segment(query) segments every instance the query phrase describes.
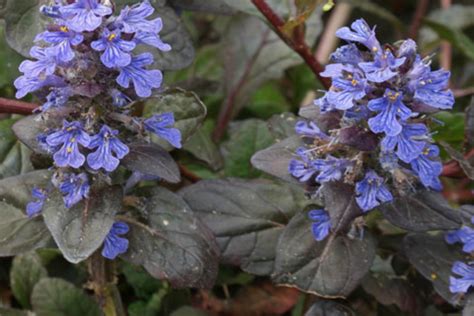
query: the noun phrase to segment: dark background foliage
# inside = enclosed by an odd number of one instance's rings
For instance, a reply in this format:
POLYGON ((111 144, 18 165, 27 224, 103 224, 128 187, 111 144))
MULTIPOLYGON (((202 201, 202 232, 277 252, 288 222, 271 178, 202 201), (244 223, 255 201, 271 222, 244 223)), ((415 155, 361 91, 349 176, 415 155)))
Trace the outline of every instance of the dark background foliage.
MULTIPOLYGON (((320 243, 314 241, 305 211, 313 204, 285 173, 285 158, 292 154, 282 140, 292 136, 297 113, 309 115, 307 106, 323 86, 307 63, 272 30, 250 0, 153 0, 166 25, 161 38, 173 45, 173 55, 158 56, 157 66, 165 72, 166 96, 143 103, 144 111, 173 110, 185 141, 183 150, 162 154, 157 147, 136 145, 124 163, 129 169, 140 171, 143 166, 168 182, 165 189, 146 182, 138 195, 153 200, 147 207, 132 206, 145 215, 148 227, 158 228, 163 219, 172 218, 176 226, 168 229, 166 239, 147 238, 153 231, 138 227, 130 237, 131 251, 118 263, 118 288, 129 316, 177 315, 388 315, 474 315, 473 299, 468 297, 464 307, 456 306, 447 286, 451 263, 461 255, 447 247, 438 231, 456 228, 472 213, 472 208, 456 209, 459 205, 474 204, 473 184, 474 110, 471 100, 474 90, 474 5, 471 1, 353 0, 338 1, 328 12, 322 10, 327 1, 309 0, 267 0, 268 4, 284 19, 283 34, 290 34, 305 25, 304 39, 319 62, 325 65, 329 53, 339 44, 334 35, 336 29, 360 17, 377 26, 378 38, 383 42, 392 42, 410 37, 415 37, 422 55, 435 54, 434 68, 443 67, 452 70, 451 87, 456 97, 455 110, 435 115, 444 125, 439 127, 434 136, 444 147, 442 154, 445 164, 442 196, 422 196, 399 200, 367 215, 364 239, 339 236, 320 243), (217 281, 212 282, 217 266, 191 254, 195 262, 181 262, 177 250, 184 244, 203 248, 211 257, 221 252, 217 281), (174 265, 199 269, 201 278, 194 278, 193 270, 183 275, 174 270, 174 265), (142 255, 141 248, 160 250, 142 255), (196 235, 186 235, 195 224, 196 235), (168 281, 156 280, 163 274, 168 275, 168 281), (139 161, 144 156, 162 158, 139 161), (198 287, 203 289, 176 289, 176 287, 198 287), (285 183, 272 176, 290 180, 285 183)), ((26 222, 19 207, 30 196, 25 184, 21 191, 9 180, 0 182, 2 217, 0 221, 0 255, 9 257, 0 259, 0 315, 28 315, 26 310, 34 310, 37 315, 101 315, 101 310, 91 295, 86 264, 74 265, 66 261, 58 250, 49 248, 23 253, 25 244, 8 242, 11 229, 28 241, 27 249, 54 246, 43 222, 26 222)), ((39 23, 35 16, 41 0, 0 0, 0 97, 14 99, 13 80, 19 75, 17 68, 23 57, 16 52, 25 53, 38 29, 30 29, 39 23)), ((11 127, 21 116, 2 112, 0 123, 0 179, 21 175, 38 168, 29 148, 18 141, 11 127)), ((344 186, 326 189, 323 201, 337 211, 333 226, 344 230, 351 215, 351 200, 344 199, 344 186)), ((54 218, 57 203, 45 209, 45 221, 56 240, 60 239, 63 218, 54 218)), ((56 243, 70 262, 91 254, 90 244, 78 238, 80 253, 68 253, 67 247, 56 243)), ((103 193, 111 202, 104 201, 104 218, 94 221, 98 226, 108 217, 115 195, 112 191, 103 193)), ((119 5, 137 2, 132 0, 116 0, 119 5)), ((98 239, 91 225, 90 240, 98 239)), ((19 128, 30 129, 32 124, 23 123, 19 128)), ((29 176, 22 184, 34 180, 29 176)))

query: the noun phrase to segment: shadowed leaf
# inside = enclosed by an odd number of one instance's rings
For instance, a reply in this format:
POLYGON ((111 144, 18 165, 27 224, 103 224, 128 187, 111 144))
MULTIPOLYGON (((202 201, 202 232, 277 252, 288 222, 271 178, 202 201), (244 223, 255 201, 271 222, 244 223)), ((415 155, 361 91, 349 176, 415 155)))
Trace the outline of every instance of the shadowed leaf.
POLYGON ((118 187, 108 187, 104 189, 92 189, 89 198, 80 202, 69 209, 65 207, 62 195, 56 190, 52 193, 46 201, 43 210, 43 214, 44 220, 55 241, 65 258, 72 263, 77 263, 86 259, 101 246, 105 238, 109 232, 114 222, 114 215, 121 209, 122 197, 121 189, 118 187))
POLYGON ((348 307, 342 304, 336 302, 324 300, 321 300, 311 306, 310 309, 306 312, 304 316, 356 316, 355 312, 348 307))
POLYGON ((454 296, 449 290, 449 278, 451 274, 451 269, 454 262, 458 260, 463 260, 461 253, 454 250, 454 247, 449 247, 445 241, 443 234, 434 235, 430 235, 418 233, 407 235, 404 240, 404 249, 409 260, 422 275, 427 279, 432 282, 435 290, 446 300, 454 304, 454 296))
POLYGON ((379 208, 383 213, 385 218, 394 225, 410 231, 421 232, 432 230, 447 230, 459 228, 462 222, 460 212, 450 206, 440 193, 429 191, 420 191, 418 193, 397 198, 393 202, 382 204, 379 208))
POLYGON ((123 166, 130 170, 139 172, 144 174, 158 177, 172 183, 177 183, 181 180, 178 166, 171 155, 165 150, 157 144, 136 143, 136 144, 128 144, 130 150, 129 154, 122 159, 121 162, 123 166))
POLYGON ((212 234, 193 212, 181 197, 163 188, 155 187, 143 191, 139 194, 145 199, 143 212, 145 216, 143 222, 128 219, 131 228, 127 237, 129 241, 129 250, 121 257, 134 264, 141 265, 155 278, 167 280, 176 288, 189 287, 207 288, 213 286, 217 273, 219 251, 212 234))
POLYGON ((82 291, 70 283, 61 279, 51 278, 43 278, 35 287, 32 294, 32 302, 33 308, 37 316, 100 316, 102 314, 96 302, 82 291))
POLYGON ((33 187, 45 188, 50 181, 50 171, 41 170, 14 177, 4 179, 0 181, 0 213, 2 217, 0 224, 0 256, 12 256, 39 248, 47 245, 51 239, 50 234, 42 219, 38 217, 30 219, 26 216, 25 212, 27 203, 32 199, 31 194, 33 187))
POLYGON ((47 270, 42 265, 40 257, 34 252, 18 255, 14 258, 10 272, 10 282, 12 291, 15 297, 24 308, 31 308, 30 299, 34 286, 43 278, 47 277, 47 270))
POLYGON ((371 236, 366 233, 363 239, 352 239, 346 236, 331 235, 321 242, 315 240, 312 233, 311 222, 304 211, 292 218, 280 237, 277 248, 277 256, 275 262, 275 271, 272 277, 277 284, 298 288, 302 291, 329 298, 346 297, 357 287, 369 269, 375 256, 375 243, 371 236))
POLYGON ((294 214, 305 206, 299 204, 307 202, 301 189, 264 181, 247 181, 236 179, 210 180, 201 181, 180 191, 181 195, 214 233, 222 253, 221 260, 225 263, 236 265, 240 265, 243 270, 252 274, 263 275, 271 274, 274 268, 275 250, 278 239, 285 226, 294 214))

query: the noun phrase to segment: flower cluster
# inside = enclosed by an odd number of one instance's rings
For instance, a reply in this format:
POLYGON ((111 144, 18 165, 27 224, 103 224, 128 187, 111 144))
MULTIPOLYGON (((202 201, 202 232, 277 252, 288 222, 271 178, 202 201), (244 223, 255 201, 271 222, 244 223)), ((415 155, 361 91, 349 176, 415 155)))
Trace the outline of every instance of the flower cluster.
MULTIPOLYGON (((51 155, 54 161, 54 174, 51 188, 34 188, 33 193, 34 201, 27 205, 27 215, 34 216, 39 214, 50 190, 56 189, 62 194, 65 206, 70 208, 89 196, 93 177, 98 174, 107 176, 118 168, 122 159, 129 154, 128 142, 147 139, 146 132, 154 133, 177 148, 181 148, 181 134, 174 126, 174 113, 156 114, 149 118, 131 117, 129 105, 135 100, 152 96, 152 90, 161 87, 163 75, 159 69, 148 69, 154 62, 152 50, 170 51, 171 47, 160 39, 159 34, 163 26, 161 18, 151 18, 155 10, 148 0, 123 8, 116 17, 112 7, 99 0, 78 0, 72 1, 56 0, 54 5, 41 7, 41 12, 53 20, 46 30, 35 37, 35 45, 29 53, 34 60, 24 60, 19 69, 24 74, 15 81, 16 97, 21 98, 33 91, 44 102, 38 109, 40 119, 48 117, 51 112, 66 109, 62 125, 49 128, 36 136, 40 147, 51 155), (124 116, 132 123, 133 128, 122 125, 124 116)), ((105 241, 104 256, 112 258, 125 251, 128 244, 117 236, 128 231, 126 223, 116 223, 105 241)))
MULTIPOLYGON (((348 42, 331 54, 331 62, 321 75, 332 79, 332 86, 322 97, 314 101, 317 114, 309 121, 298 121, 295 128, 305 144, 296 150, 296 156, 289 164, 289 173, 302 182, 308 183, 311 187, 333 181, 339 181, 354 185, 356 201, 363 212, 367 212, 409 190, 415 190, 421 183, 426 189, 438 190, 442 188, 439 176, 442 170, 438 147, 434 145, 429 131, 430 113, 452 108, 454 101, 453 93, 447 89, 450 72, 442 70, 431 71, 429 58, 422 58, 416 51, 416 43, 410 39, 391 45, 381 45, 375 35, 375 28, 371 29, 362 18, 352 23, 351 28, 344 27, 335 32, 338 37, 348 42)), ((317 231, 315 237, 320 240, 322 232, 317 231)), ((329 231, 323 226, 326 236, 329 231)))
MULTIPOLYGON (((472 262, 466 263, 457 261, 453 264, 452 271, 453 273, 460 277, 450 276, 450 284, 449 288, 451 292, 456 294, 467 293, 470 287, 474 287, 474 266, 472 262)), ((474 229, 468 226, 464 226, 459 229, 446 234, 445 239, 448 244, 454 244, 458 243, 463 244, 462 251, 468 254, 472 254, 474 251, 474 229)), ((470 221, 474 225, 474 216, 470 221)))

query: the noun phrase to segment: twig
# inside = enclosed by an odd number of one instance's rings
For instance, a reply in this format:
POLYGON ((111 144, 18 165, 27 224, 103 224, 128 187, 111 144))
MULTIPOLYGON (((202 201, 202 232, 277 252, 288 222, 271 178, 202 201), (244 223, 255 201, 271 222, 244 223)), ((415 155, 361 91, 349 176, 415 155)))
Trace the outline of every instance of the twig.
POLYGON ((116 281, 114 262, 106 260, 98 249, 88 260, 88 268, 91 281, 91 285, 99 304, 101 307, 105 316, 124 316, 126 315, 121 298, 115 283, 116 281))
POLYGON ((0 113, 17 114, 28 115, 32 113, 34 109, 35 109, 39 106, 38 104, 21 101, 13 100, 12 99, 0 98, 0 113))
POLYGON ((473 95, 474 93, 474 87, 467 87, 469 88, 457 89, 452 89, 453 93, 455 98, 463 97, 473 95))
POLYGON ((416 41, 417 38, 419 29, 421 25, 422 21, 423 18, 426 13, 429 4, 429 0, 418 0, 417 6, 411 25, 409 32, 409 37, 416 41))
POLYGON ((197 175, 195 174, 186 167, 180 164, 178 164, 180 171, 183 177, 189 180, 193 183, 195 183, 201 180, 201 178, 197 175))
POLYGON ((276 33, 287 45, 302 57, 306 64, 310 67, 314 74, 327 90, 331 85, 330 80, 319 75, 324 69, 322 65, 317 60, 304 40, 304 37, 300 36, 301 32, 301 28, 296 28, 295 32, 293 37, 289 37, 282 31, 285 24, 284 20, 280 18, 266 2, 265 0, 252 0, 253 3, 257 8, 265 17, 272 26, 273 26, 276 33))
MULTIPOLYGON (((452 48, 451 44, 447 41, 443 40, 440 45, 440 65, 443 69, 448 70, 452 69, 451 68, 452 54, 452 48)), ((442 9, 446 10, 447 9, 451 6, 451 0, 441 0, 441 5, 442 9)))

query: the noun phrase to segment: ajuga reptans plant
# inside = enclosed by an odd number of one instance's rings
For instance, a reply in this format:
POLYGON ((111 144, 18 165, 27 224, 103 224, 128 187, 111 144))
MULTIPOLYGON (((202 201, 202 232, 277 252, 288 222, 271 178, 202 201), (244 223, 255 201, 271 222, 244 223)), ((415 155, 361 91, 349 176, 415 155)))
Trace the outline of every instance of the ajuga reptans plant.
MULTIPOLYGON (((53 158, 53 173, 50 186, 33 188, 32 200, 27 206, 27 214, 31 217, 39 215, 48 196, 57 190, 62 194, 65 207, 69 209, 83 200, 88 198, 92 187, 100 182, 111 183, 111 174, 119 168, 122 159, 130 153, 129 143, 139 141, 147 142, 150 134, 155 134, 177 148, 181 148, 181 133, 174 126, 174 116, 171 112, 155 114, 148 118, 133 116, 129 106, 133 101, 151 96, 154 89, 161 88, 163 75, 159 69, 153 69, 154 57, 148 50, 152 48, 167 52, 173 48, 161 40, 159 34, 163 26, 160 17, 151 18, 155 11, 148 0, 124 8, 115 16, 113 8, 96 0, 58 1, 54 5, 41 7, 41 13, 51 18, 46 30, 36 36, 35 45, 29 53, 34 60, 26 60, 20 66, 21 76, 14 83, 17 90, 16 97, 21 98, 30 93, 36 93, 43 102, 37 110, 39 114, 35 120, 46 120, 55 113, 62 113, 61 126, 48 126, 36 135, 36 140, 41 150, 53 158)), ((126 222, 116 221, 104 241, 103 256, 112 259, 127 251, 128 240, 120 235, 128 233, 129 227, 126 222)))
MULTIPOLYGON (((453 93, 447 89, 450 72, 443 70, 431 70, 429 57, 423 58, 417 53, 415 41, 409 39, 392 44, 381 45, 375 36, 375 28, 371 28, 363 19, 358 19, 349 27, 340 28, 335 34, 348 43, 331 54, 331 62, 321 75, 332 79, 332 87, 313 103, 319 115, 315 120, 298 121, 295 128, 305 145, 297 149, 288 169, 291 175, 311 187, 315 196, 321 183, 340 182, 353 185, 356 203, 363 212, 368 212, 384 203, 391 202, 394 198, 412 193, 423 187, 429 190, 440 191, 442 187, 439 177, 443 167, 439 158, 439 149, 433 142, 430 126, 437 123, 429 116, 435 112, 452 108, 454 101, 453 93)), ((313 230, 316 240, 322 240, 330 233, 330 215, 324 210, 312 210, 309 217, 314 221, 313 230)))

